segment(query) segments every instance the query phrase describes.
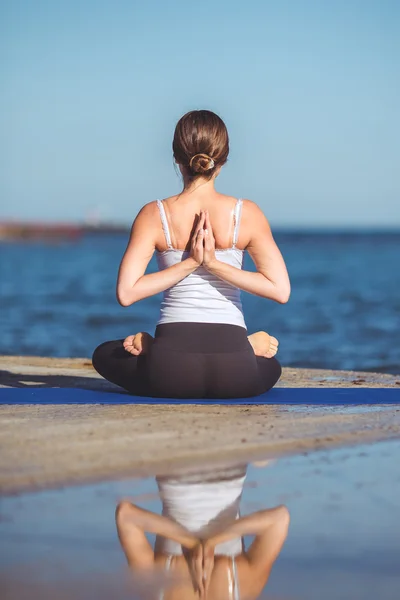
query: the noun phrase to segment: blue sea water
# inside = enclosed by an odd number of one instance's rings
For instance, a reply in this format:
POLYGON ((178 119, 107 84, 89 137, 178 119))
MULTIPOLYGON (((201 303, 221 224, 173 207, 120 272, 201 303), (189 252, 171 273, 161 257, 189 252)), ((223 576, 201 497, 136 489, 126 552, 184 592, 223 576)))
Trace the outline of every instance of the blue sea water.
MULTIPOLYGON (((292 293, 289 303, 282 305, 243 293, 243 305, 249 332, 264 329, 280 340, 279 360, 285 366, 365 370, 400 374, 400 232, 371 233, 339 232, 276 232, 275 237, 287 263, 292 285, 292 293)), ((153 332, 158 315, 159 295, 127 308, 120 307, 115 298, 115 282, 119 263, 127 242, 126 235, 99 236, 87 235, 78 241, 55 244, 41 243, 1 243, 0 248, 1 311, 0 316, 0 354, 56 356, 61 357, 89 357, 96 345, 106 340, 122 338, 139 330, 153 332)), ((246 255, 245 268, 253 268, 251 261, 246 255)), ((148 270, 155 270, 154 258, 148 270)))

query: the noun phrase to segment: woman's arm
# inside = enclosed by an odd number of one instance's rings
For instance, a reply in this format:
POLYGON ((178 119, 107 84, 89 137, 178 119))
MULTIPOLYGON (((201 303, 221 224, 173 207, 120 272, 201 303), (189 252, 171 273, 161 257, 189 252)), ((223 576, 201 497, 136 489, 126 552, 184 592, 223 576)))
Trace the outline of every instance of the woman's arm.
POLYGON ((255 539, 246 553, 246 557, 249 565, 252 584, 256 589, 262 589, 268 578, 273 565, 281 550, 287 536, 290 518, 288 509, 282 505, 277 507, 260 511, 236 520, 226 529, 203 543, 205 555, 213 551, 216 545, 229 540, 247 535, 254 535, 255 539))
POLYGON ((259 511, 233 521, 227 528, 217 533, 206 541, 206 546, 216 546, 222 543, 247 535, 258 535, 263 534, 280 520, 284 516, 288 515, 287 509, 283 505, 271 509, 267 509, 259 511))
POLYGON ((207 216, 205 226, 208 232, 205 237, 204 266, 213 274, 231 284, 247 292, 282 303, 286 303, 290 295, 290 281, 284 260, 274 240, 268 221, 258 206, 254 203, 246 200, 243 207, 242 216, 242 226, 243 230, 251 232, 249 236, 249 242, 246 248, 250 255, 257 269, 257 273, 242 270, 222 262, 217 259, 213 250, 214 240, 210 221, 207 216))
POLYGON ((146 537, 145 532, 162 536, 177 542, 183 547, 191 550, 197 546, 199 542, 190 532, 180 525, 161 515, 158 515, 137 506, 127 501, 123 501, 119 503, 116 512, 116 520, 118 535, 129 565, 134 568, 148 568, 154 566, 154 552, 149 543, 146 537))
POLYGON ((140 300, 159 293, 173 286, 198 268, 203 259, 203 237, 196 234, 203 229, 204 220, 199 220, 192 239, 190 257, 162 271, 145 275, 146 269, 154 253, 157 233, 160 227, 160 220, 158 208, 155 201, 143 207, 136 218, 131 231, 130 239, 119 269, 117 284, 117 300, 123 306, 128 306, 140 300))

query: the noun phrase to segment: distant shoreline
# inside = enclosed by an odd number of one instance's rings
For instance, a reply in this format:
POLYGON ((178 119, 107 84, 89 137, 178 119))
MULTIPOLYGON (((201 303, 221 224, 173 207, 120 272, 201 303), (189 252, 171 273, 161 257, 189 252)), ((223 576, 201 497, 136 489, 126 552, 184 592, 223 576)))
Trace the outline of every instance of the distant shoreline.
MULTIPOLYGON (((12 221, 8 222, 0 222, 0 242, 19 241, 64 240, 78 240, 87 235, 94 235, 98 236, 122 234, 126 235, 130 232, 131 225, 109 223, 91 224, 86 223, 46 222, 33 222, 12 221)), ((355 236, 400 236, 400 228, 396 227, 361 227, 357 228, 353 227, 283 227, 275 226, 273 231, 278 235, 289 235, 298 237, 307 236, 340 236, 344 237, 355 236)))
POLYGON ((32 223, 15 222, 11 223, 0 223, 0 241, 16 241, 58 239, 76 240, 88 234, 102 235, 117 234, 125 234, 129 231, 129 227, 124 225, 107 224, 95 225, 88 224, 58 223, 32 223))

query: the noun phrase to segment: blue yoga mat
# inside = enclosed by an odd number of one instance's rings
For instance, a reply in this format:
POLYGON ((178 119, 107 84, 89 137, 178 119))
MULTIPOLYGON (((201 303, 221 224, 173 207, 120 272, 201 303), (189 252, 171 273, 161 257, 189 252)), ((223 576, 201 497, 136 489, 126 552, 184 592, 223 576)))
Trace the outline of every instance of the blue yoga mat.
POLYGON ((274 388, 269 392, 253 398, 233 399, 181 399, 157 398, 133 396, 126 393, 94 391, 76 388, 2 388, 0 392, 0 405, 16 405, 33 404, 37 405, 84 404, 161 404, 174 405, 178 404, 193 405, 207 405, 211 404, 224 405, 364 405, 389 404, 400 404, 400 389, 361 388, 274 388))

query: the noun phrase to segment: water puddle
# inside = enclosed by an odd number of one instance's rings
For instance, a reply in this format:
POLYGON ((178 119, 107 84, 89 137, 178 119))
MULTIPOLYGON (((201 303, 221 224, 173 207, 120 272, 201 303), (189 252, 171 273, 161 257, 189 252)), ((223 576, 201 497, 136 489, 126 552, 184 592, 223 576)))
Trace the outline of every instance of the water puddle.
POLYGON ((400 521, 398 517, 400 492, 400 441, 389 441, 355 448, 316 452, 290 458, 199 470, 169 477, 127 480, 2 498, 0 523, 1 557, 0 574, 3 600, 31 600, 142 599, 188 600, 200 597, 198 589, 211 600, 267 598, 277 600, 339 600, 370 599, 391 600, 400 597, 400 521))

